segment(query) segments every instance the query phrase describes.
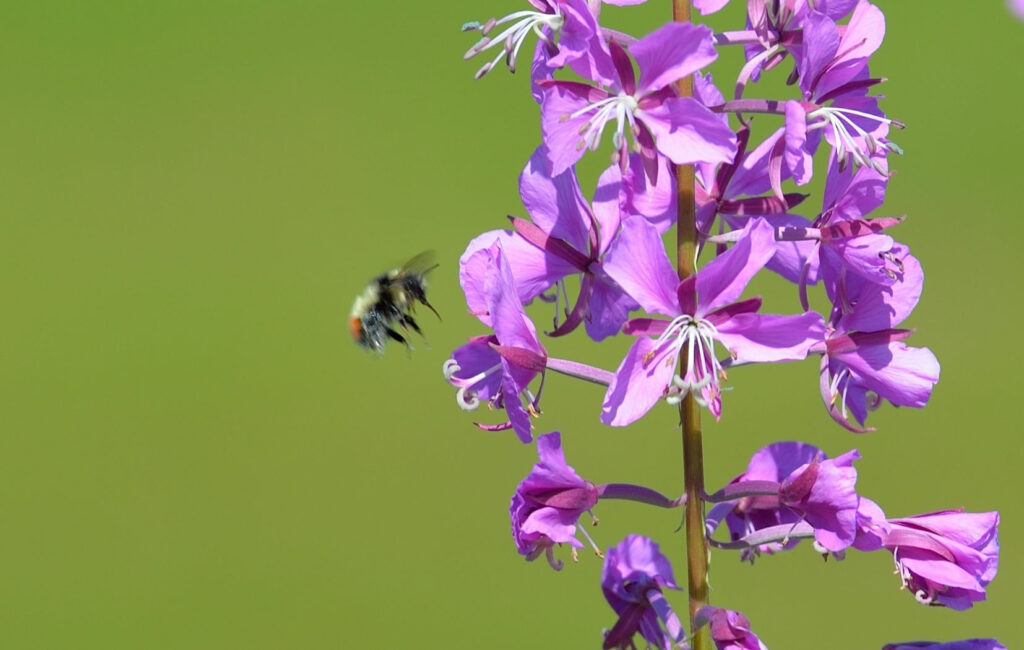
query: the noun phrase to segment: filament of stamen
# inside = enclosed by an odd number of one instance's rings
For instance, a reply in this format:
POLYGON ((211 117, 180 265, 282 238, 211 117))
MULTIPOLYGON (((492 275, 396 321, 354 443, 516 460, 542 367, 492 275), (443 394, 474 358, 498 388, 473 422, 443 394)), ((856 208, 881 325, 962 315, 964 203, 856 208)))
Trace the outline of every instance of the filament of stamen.
POLYGON ((496 57, 483 67, 488 71, 502 59, 506 58, 510 69, 514 71, 514 62, 528 34, 533 31, 543 38, 541 27, 546 26, 557 32, 562 26, 564 21, 556 2, 554 15, 532 11, 523 11, 515 12, 495 21, 489 21, 483 29, 484 37, 472 47, 465 57, 469 58, 500 45, 502 49, 496 57), (489 37, 488 34, 494 27, 517 20, 497 36, 489 37))

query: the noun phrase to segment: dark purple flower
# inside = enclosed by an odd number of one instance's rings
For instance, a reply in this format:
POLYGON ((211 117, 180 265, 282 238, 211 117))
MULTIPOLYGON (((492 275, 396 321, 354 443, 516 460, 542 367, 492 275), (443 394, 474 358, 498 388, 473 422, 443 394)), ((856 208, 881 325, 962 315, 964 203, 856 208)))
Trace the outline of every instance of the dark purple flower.
POLYGON ((887 520, 888 528, 882 539, 883 546, 892 552, 902 584, 921 604, 946 606, 958 610, 968 609, 976 602, 986 599, 985 587, 997 574, 999 545, 997 538, 998 512, 966 513, 960 510, 949 510, 904 518, 887 520))
MULTIPOLYGON (((610 54, 608 60, 615 70, 614 78, 607 80, 591 77, 600 87, 578 82, 542 80, 542 131, 553 175, 558 175, 578 161, 587 149, 597 149, 607 124, 613 122, 614 160, 624 168, 629 164, 627 134, 631 135, 648 177, 656 179, 659 152, 680 165, 699 161, 724 162, 731 159, 735 149, 735 136, 722 119, 693 97, 678 97, 672 84, 710 64, 716 58, 711 29, 686 23, 669 23, 629 46, 629 54, 614 40, 609 42, 610 54), (641 76, 636 80, 630 55, 636 60, 641 76)), ((595 58, 606 56, 605 51, 596 51, 595 58)))
POLYGON ((516 295, 515 282, 500 245, 498 241, 489 248, 476 251, 472 264, 484 277, 482 293, 488 311, 479 315, 494 328, 494 335, 477 337, 454 351, 453 357, 445 363, 444 374, 449 383, 457 387, 457 402, 464 410, 474 410, 483 399, 493 407, 506 409, 509 422, 498 425, 477 425, 486 430, 504 430, 512 428, 524 443, 532 441, 530 415, 536 415, 541 391, 534 395, 528 388, 531 381, 545 370, 548 355, 537 339, 536 331, 516 295))
POLYGON ((742 362, 771 362, 803 359, 824 331, 821 316, 810 312, 798 315, 760 315, 760 298, 737 301, 749 281, 774 254, 773 228, 761 221, 752 222, 734 246, 680 283, 657 231, 643 220, 627 219, 605 259, 604 267, 609 276, 647 311, 669 317, 632 319, 623 330, 638 337, 619 367, 604 399, 602 422, 621 427, 641 417, 663 397, 675 403, 688 392, 720 418, 721 406, 719 382, 725 374, 713 348, 716 341, 725 347, 733 359, 742 362), (689 350, 682 376, 675 374, 682 348, 689 350))
POLYGON ((968 639, 959 641, 943 642, 920 641, 886 644, 881 650, 1006 650, 1006 646, 995 639, 968 639))
MULTIPOLYGON (((537 447, 540 460, 529 474, 518 486, 511 500, 510 512, 513 537, 519 552, 531 561, 544 552, 550 565, 558 571, 563 563, 554 559, 552 549, 555 544, 568 543, 574 547, 573 556, 575 560, 575 548, 582 548, 583 544, 576 538, 576 524, 580 516, 591 509, 598 501, 598 490, 592 483, 583 480, 565 460, 558 431, 537 437, 537 447)), ((600 552, 591 540, 596 552, 600 552)))
POLYGON ((767 646, 751 631, 750 623, 746 616, 739 612, 715 607, 708 605, 698 610, 694 623, 698 628, 706 624, 709 626, 710 635, 718 650, 767 650, 767 646))
MULTIPOLYGON (((817 447, 801 442, 778 442, 763 448, 754 454, 745 473, 730 481, 727 491, 741 491, 745 485, 757 486, 761 494, 742 498, 716 505, 708 515, 709 533, 724 519, 735 542, 757 531, 804 522, 812 527, 816 547, 820 552, 839 554, 854 543, 857 533, 857 514, 859 498, 855 491, 856 471, 851 463, 860 457, 856 449, 829 460, 817 447)), ((757 551, 771 553, 793 547, 797 540, 760 545, 742 554, 742 558, 752 560, 757 551)))
POLYGON ((662 589, 679 589, 674 580, 670 563, 659 551, 658 545, 648 538, 637 535, 628 535, 618 546, 610 548, 607 552, 602 574, 602 589, 608 602, 619 616, 618 621, 606 634, 603 646, 605 650, 635 648, 632 638, 638 633, 653 647, 668 650, 685 647, 685 632, 678 617, 670 607, 662 593, 662 589))

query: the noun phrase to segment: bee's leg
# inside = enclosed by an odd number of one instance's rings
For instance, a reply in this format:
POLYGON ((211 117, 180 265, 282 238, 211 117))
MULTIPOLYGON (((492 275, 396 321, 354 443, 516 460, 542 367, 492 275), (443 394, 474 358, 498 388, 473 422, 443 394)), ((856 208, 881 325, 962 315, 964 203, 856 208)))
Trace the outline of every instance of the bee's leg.
POLYGON ((403 314, 403 324, 406 324, 414 330, 418 335, 423 336, 422 331, 414 320, 411 315, 407 314, 403 314))
POLYGON ((385 327, 385 331, 390 338, 404 345, 411 350, 411 346, 405 338, 389 327, 385 327))

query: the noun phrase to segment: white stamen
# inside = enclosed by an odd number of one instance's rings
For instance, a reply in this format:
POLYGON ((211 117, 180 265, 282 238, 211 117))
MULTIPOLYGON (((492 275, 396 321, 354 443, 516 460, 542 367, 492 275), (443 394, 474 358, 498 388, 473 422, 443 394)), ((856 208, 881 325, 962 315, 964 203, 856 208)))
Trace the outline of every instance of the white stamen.
POLYGON ((701 390, 711 384, 717 385, 719 376, 724 373, 722 367, 714 353, 714 343, 718 335, 718 331, 713 324, 706 320, 694 318, 686 313, 674 318, 654 342, 659 346, 669 342, 677 354, 668 356, 669 361, 674 362, 683 347, 687 348, 686 369, 683 376, 674 375, 670 381, 670 388, 678 389, 679 393, 671 392, 664 399, 670 404, 676 405, 688 392, 701 407, 708 407, 708 402, 701 394, 701 390), (697 380, 691 381, 684 377, 697 376, 697 380))
POLYGON ((495 21, 488 23, 488 33, 496 26, 512 22, 514 23, 496 36, 486 36, 476 43, 466 54, 466 59, 498 46, 500 50, 496 57, 485 67, 488 71, 503 58, 507 59, 508 68, 514 72, 515 60, 526 38, 531 31, 543 38, 541 28, 546 26, 555 32, 559 31, 565 22, 557 3, 554 3, 555 14, 542 13, 535 11, 523 11, 515 12, 495 21))

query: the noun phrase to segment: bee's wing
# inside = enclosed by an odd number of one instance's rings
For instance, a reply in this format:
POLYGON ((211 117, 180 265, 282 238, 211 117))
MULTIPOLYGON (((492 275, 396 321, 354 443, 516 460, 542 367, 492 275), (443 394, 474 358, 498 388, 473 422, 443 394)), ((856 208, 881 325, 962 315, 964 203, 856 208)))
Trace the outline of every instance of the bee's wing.
POLYGON ((439 265, 435 262, 436 256, 434 250, 427 250, 417 255, 404 264, 399 269, 399 275, 408 275, 410 274, 423 275, 437 267, 439 265))

